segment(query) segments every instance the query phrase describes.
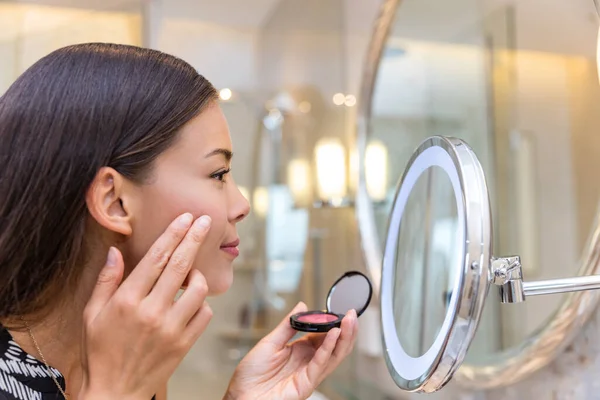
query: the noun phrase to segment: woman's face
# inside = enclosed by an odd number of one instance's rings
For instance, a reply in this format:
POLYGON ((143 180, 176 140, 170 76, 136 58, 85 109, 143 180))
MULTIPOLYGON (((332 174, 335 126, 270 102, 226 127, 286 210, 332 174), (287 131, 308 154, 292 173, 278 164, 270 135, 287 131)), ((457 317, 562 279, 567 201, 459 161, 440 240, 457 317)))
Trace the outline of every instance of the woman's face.
POLYGON ((249 203, 242 195, 229 172, 231 163, 232 146, 227 122, 219 106, 214 103, 183 127, 176 143, 156 160, 150 181, 138 187, 134 196, 135 212, 132 216, 133 233, 125 245, 126 257, 136 265, 153 243, 176 217, 182 213, 189 212, 196 218, 206 214, 212 218, 211 228, 194 261, 193 266, 204 274, 209 288, 209 295, 223 294, 231 285, 233 278, 232 264, 237 255, 238 234, 235 227, 249 212, 249 203))

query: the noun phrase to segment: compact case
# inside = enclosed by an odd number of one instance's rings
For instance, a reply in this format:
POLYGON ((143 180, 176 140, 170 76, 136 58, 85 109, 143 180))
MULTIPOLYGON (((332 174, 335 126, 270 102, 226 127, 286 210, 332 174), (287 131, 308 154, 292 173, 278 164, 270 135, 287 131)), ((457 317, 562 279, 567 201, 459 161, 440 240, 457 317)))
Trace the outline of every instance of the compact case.
POLYGON ((372 286, 368 278, 363 274, 357 271, 351 271, 346 273, 333 284, 327 296, 326 303, 326 310, 322 311, 308 311, 295 314, 290 317, 290 324, 296 330, 306 332, 326 332, 333 328, 341 326, 342 319, 349 310, 355 309, 358 317, 365 311, 369 304, 372 296, 372 286))

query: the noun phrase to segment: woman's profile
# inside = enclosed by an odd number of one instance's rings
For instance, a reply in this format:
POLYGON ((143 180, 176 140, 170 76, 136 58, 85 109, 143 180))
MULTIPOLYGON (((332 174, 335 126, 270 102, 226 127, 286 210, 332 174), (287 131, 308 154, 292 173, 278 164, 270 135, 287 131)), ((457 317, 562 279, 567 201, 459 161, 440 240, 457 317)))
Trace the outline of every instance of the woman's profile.
MULTIPOLYGON (((233 279, 232 263, 238 253, 237 225, 249 212, 249 205, 236 186, 229 169, 234 150, 215 88, 188 63, 162 52, 125 45, 91 43, 65 47, 45 56, 22 74, 0 99, 0 399, 106 399, 145 400, 166 398, 167 381, 214 316, 206 299, 228 291, 233 279), (174 301, 182 286, 186 290, 174 301)), ((290 343, 294 333, 286 318, 249 353, 237 367, 224 399, 306 399, 352 350, 357 332, 356 312, 350 311, 339 328, 324 334, 311 334, 290 343)), ((301 302, 289 314, 307 310, 301 302)))

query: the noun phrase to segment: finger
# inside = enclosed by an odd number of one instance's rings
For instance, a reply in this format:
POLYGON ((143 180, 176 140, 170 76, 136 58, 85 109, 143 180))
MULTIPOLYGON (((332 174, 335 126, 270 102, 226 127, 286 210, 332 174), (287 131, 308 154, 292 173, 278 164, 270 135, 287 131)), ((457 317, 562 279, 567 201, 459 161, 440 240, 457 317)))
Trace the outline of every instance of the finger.
POLYGON ((145 297, 151 290, 162 273, 171 256, 188 231, 193 221, 193 217, 189 212, 181 215, 171 223, 164 233, 157 239, 139 263, 134 269, 122 285, 122 290, 132 291, 139 298, 145 297))
POLYGON ((326 335, 322 333, 309 333, 298 340, 304 340, 308 341, 315 350, 319 348, 322 344, 325 339, 326 339, 326 335))
POLYGON ((165 307, 170 307, 174 298, 186 279, 192 267, 195 258, 199 249, 205 238, 210 226, 211 221, 210 217, 205 215, 195 220, 191 227, 179 245, 174 252, 161 275, 156 283, 149 296, 152 303, 160 304, 165 307))
POLYGON ((199 270, 192 269, 187 279, 187 287, 184 292, 173 305, 171 314, 172 322, 180 326, 185 327, 203 305, 208 293, 208 287, 205 279, 203 275, 199 270))
POLYGON ((213 312, 210 306, 207 302, 204 302, 202 307, 196 312, 189 322, 184 331, 184 339, 187 345, 191 347, 205 331, 213 316, 213 312))
POLYGON ((325 373, 328 368, 329 363, 341 332, 340 328, 332 328, 327 334, 321 346, 316 351, 313 357, 310 361, 307 367, 307 376, 309 381, 313 387, 317 386, 325 377, 325 373))
POLYGON ((299 302, 294 308, 279 324, 276 328, 263 339, 265 341, 272 344, 278 348, 282 348, 296 335, 297 331, 291 327, 290 322, 290 317, 295 314, 302 312, 307 311, 307 306, 303 302, 299 302))
POLYGON ((340 339, 337 344, 335 349, 333 355, 337 363, 340 363, 352 350, 354 342, 355 334, 355 326, 357 326, 357 316, 356 311, 352 308, 346 315, 342 321, 340 339))
POLYGON ((105 264, 98 276, 96 285, 86 306, 85 314, 87 318, 94 319, 114 294, 118 288, 123 276, 124 266, 122 255, 115 247, 110 247, 105 264))

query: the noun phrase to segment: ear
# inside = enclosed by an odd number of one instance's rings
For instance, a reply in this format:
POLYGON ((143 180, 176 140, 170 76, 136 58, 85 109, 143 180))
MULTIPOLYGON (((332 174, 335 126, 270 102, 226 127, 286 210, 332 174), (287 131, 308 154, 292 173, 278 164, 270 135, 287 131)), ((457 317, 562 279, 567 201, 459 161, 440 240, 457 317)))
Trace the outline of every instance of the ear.
POLYGON ((124 177, 111 167, 103 167, 98 172, 86 194, 86 203, 89 211, 92 216, 100 225, 109 230, 129 237, 132 233, 132 219, 131 210, 128 210, 128 202, 124 201, 125 195, 125 190, 128 183, 124 177))

